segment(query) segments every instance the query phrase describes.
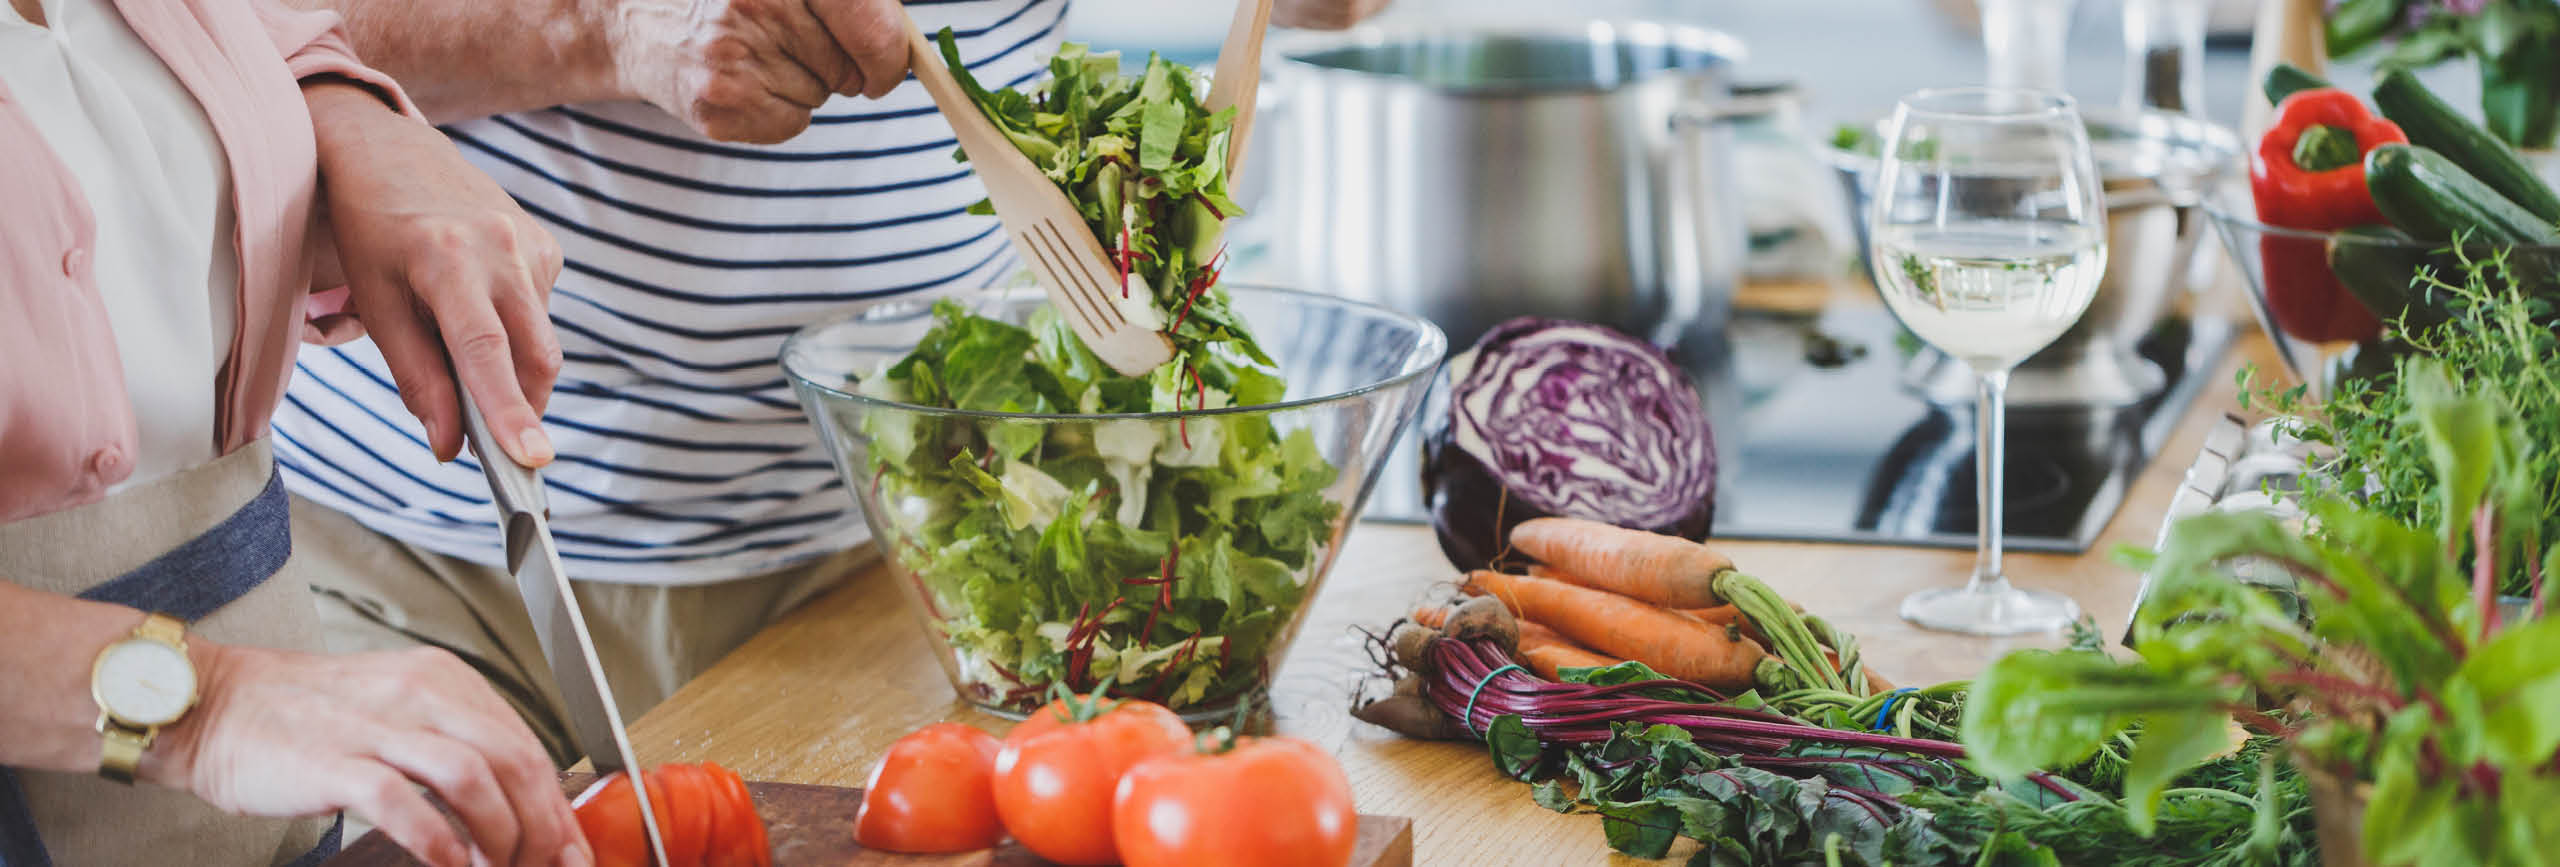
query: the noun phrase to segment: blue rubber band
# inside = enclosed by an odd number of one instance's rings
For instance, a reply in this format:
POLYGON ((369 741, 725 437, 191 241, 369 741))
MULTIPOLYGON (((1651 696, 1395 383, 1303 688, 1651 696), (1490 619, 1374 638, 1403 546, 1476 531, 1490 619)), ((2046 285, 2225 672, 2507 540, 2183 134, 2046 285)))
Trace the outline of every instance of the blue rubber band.
POLYGON ((1526 671, 1519 664, 1507 664, 1493 670, 1478 681, 1471 693, 1462 716, 1462 722, 1479 737, 1483 737, 1486 732, 1476 729, 1472 722, 1472 711, 1482 691, 1489 683, 1492 678, 1508 671, 1526 671))
POLYGON ((1889 717, 1895 705, 1903 695, 1916 692, 1916 687, 1903 687, 1894 690, 1888 694, 1887 700, 1881 707, 1870 727, 1873 731, 1882 732, 1887 730, 1889 717))

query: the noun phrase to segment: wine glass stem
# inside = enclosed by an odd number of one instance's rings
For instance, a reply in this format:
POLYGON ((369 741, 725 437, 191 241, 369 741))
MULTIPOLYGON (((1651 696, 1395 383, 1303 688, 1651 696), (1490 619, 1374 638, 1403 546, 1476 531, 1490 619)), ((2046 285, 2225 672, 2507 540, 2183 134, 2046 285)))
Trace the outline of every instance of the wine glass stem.
POLYGON ((1979 383, 1976 428, 1978 539, 1977 565, 1967 588, 1975 592, 1994 592, 2007 590, 2007 583, 2002 563, 2002 539, 2004 511, 2005 421, 2005 392, 2009 376, 2008 368, 1983 372, 1979 383))

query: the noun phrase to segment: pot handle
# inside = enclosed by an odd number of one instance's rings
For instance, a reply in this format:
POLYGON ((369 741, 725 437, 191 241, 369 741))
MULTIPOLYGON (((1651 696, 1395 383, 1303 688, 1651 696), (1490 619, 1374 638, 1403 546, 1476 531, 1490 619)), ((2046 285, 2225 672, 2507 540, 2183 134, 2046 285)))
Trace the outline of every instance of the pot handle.
MULTIPOLYGON (((1675 291, 1669 294, 1666 323, 1727 322, 1734 292, 1740 284, 1748 251, 1748 235, 1735 188, 1734 122, 1756 115, 1759 111, 1729 98, 1721 101, 1693 100, 1673 108, 1668 122, 1674 150, 1667 177, 1677 192, 1669 197, 1676 211, 1669 222, 1683 235, 1672 242, 1690 250, 1673 283, 1695 285, 1701 291, 1675 291)), ((1664 332, 1648 335, 1656 344, 1669 345, 1682 341, 1686 335, 1664 332)))
POLYGON ((1674 109, 1670 119, 1675 127, 1734 123, 1741 120, 1778 113, 1782 106, 1795 99, 1795 86, 1788 81, 1738 83, 1728 87, 1726 97, 1719 101, 1691 100, 1674 109))

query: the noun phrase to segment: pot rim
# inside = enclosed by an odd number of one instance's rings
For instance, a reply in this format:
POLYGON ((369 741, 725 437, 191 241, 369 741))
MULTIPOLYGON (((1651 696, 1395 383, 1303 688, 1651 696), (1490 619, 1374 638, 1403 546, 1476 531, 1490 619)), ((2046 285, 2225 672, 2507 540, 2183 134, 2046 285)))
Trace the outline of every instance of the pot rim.
POLYGON ((1653 82, 1727 73, 1749 59, 1745 43, 1726 32, 1692 24, 1648 18, 1593 18, 1573 20, 1503 19, 1466 23, 1419 21, 1366 24, 1338 33, 1313 34, 1273 40, 1280 67, 1300 73, 1460 97, 1501 97, 1605 94, 1653 82), (1439 40, 1483 42, 1498 40, 1577 40, 1593 44, 1627 43, 1688 49, 1716 58, 1716 64, 1695 69, 1663 68, 1609 82, 1566 82, 1539 84, 1522 82, 1450 83, 1429 81, 1412 75, 1318 64, 1306 57, 1316 52, 1346 48, 1366 48, 1439 40))
MULTIPOLYGON (((2232 128, 2201 118, 2155 109, 2127 109, 2116 107, 2082 107, 2079 112, 2085 125, 2093 130, 2107 128, 2141 136, 2158 129, 2173 135, 2163 136, 2180 147, 2197 151, 2204 158, 2197 162, 2209 170, 2206 175, 2218 179, 2238 168, 2243 154, 2238 135, 2232 128)), ((1831 167, 1853 173, 1873 172, 1878 156, 1841 146, 1827 136, 1816 143, 1817 154, 1831 167)), ((1880 139, 1888 118, 1879 118, 1860 127, 1880 139)), ((2123 175, 2107 181, 2149 179, 2141 175, 2123 175)))

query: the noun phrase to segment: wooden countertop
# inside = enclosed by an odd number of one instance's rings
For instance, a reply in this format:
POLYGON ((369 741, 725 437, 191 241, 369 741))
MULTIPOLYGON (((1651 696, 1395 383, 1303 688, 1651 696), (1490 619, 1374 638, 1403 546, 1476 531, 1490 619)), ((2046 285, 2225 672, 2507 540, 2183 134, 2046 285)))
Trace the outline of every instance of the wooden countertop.
MULTIPOLYGON (((643 763, 715 760, 754 780, 859 786, 890 741, 929 722, 955 719, 1000 731, 1008 724, 958 701, 886 571, 876 568, 785 617, 636 722, 631 734, 643 763)), ((1428 527, 1370 524, 1355 528, 1276 681, 1272 695, 1280 732, 1317 741, 1337 754, 1351 779, 1361 812, 1414 818, 1417 863, 1463 865, 1641 862, 1611 855, 1592 816, 1559 816, 1532 804, 1525 786, 1499 777, 1478 745, 1408 741, 1346 716, 1350 690, 1368 667, 1352 626, 1377 626, 1453 576, 1428 527)), ((1896 617, 1898 599, 1917 588, 1960 585, 1970 572, 1972 552, 1826 544, 1726 541, 1717 546, 1795 601, 1863 639, 1870 663, 1899 683, 1923 684, 1968 677, 2009 648, 2057 644, 2058 638, 1986 639, 1923 632, 1896 617)), ((2212 420, 2236 405, 2232 373, 2245 361, 2280 371, 2268 341, 2243 319, 2241 339, 2089 553, 2077 556, 2012 552, 2006 561, 2016 583, 2069 593, 2113 635, 2126 620, 2137 578, 2107 557, 2118 543, 2148 544, 2212 420)))

